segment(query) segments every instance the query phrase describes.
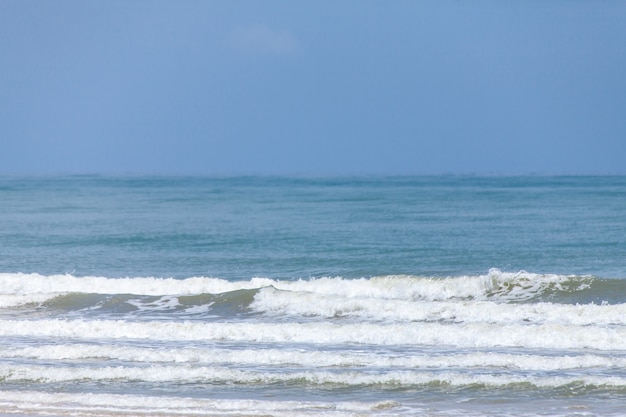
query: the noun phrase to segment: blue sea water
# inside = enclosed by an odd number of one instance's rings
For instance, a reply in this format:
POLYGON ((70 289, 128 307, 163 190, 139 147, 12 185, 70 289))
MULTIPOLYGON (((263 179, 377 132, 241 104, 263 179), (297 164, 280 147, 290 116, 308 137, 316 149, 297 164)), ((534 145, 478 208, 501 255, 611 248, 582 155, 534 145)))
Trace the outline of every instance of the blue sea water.
POLYGON ((470 176, 391 177, 155 177, 59 176, 55 177, 0 177, 0 413, 39 415, 200 415, 347 416, 365 415, 502 416, 622 415, 626 399, 626 176, 561 176, 488 177, 470 176))

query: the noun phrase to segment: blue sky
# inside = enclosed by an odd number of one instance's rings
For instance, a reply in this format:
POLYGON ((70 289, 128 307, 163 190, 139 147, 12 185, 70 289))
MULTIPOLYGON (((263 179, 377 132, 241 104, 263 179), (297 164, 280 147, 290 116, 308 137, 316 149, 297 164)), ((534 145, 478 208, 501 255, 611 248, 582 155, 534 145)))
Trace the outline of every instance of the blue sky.
POLYGON ((0 174, 96 173, 217 174, 413 174, 626 173, 626 1, 618 1, 252 1, 70 1, 0 0, 0 174))

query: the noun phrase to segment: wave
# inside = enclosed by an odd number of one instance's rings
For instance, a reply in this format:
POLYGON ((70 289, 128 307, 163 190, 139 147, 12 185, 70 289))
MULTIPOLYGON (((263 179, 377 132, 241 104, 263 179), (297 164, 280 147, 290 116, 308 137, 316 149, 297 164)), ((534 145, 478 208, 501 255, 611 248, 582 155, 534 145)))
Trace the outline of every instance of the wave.
POLYGON ((533 395, 607 393, 618 398, 626 394, 626 281, 584 276, 493 271, 480 275, 439 278, 404 275, 389 275, 356 279, 325 277, 294 280, 259 278, 236 281, 207 277, 181 279, 144 277, 125 278, 77 277, 70 275, 0 274, 0 362, 0 412, 10 413, 97 415, 232 415, 256 406, 249 415, 299 416, 314 415, 398 415, 410 408, 410 415, 433 409, 413 403, 416 391, 438 398, 441 393, 462 392, 487 398, 494 389, 510 392, 519 398, 533 395), (323 402, 285 406, 288 401, 248 403, 234 398, 231 403, 195 398, 208 395, 291 400, 303 393, 336 392, 339 398, 392 398, 401 402, 323 402), (59 409, 45 394, 58 391, 69 400, 59 409), (168 392, 180 396, 164 402, 157 397, 168 392), (114 397, 115 392, 137 395, 114 397))
POLYGON ((277 315, 332 318, 350 317, 378 321, 390 321, 399 322, 408 321, 431 322, 507 324, 518 323, 557 323, 565 325, 626 325, 626 304, 558 304, 545 302, 521 304, 514 304, 485 301, 460 302, 456 301, 412 301, 371 298, 345 298, 338 296, 327 296, 311 293, 294 293, 267 288, 259 291, 249 306, 256 311, 277 315))
POLYGON ((247 416, 270 415, 280 417, 304 417, 325 415, 327 412, 335 417, 362 415, 381 415, 380 410, 391 410, 399 405, 391 401, 375 401, 371 402, 345 401, 326 402, 322 401, 284 401, 238 399, 183 398, 179 397, 90 393, 66 393, 60 392, 50 393, 26 390, 21 392, 7 391, 0 391, 0 402, 3 412, 14 414, 55 415, 121 416, 136 415, 168 415, 195 416, 199 415, 222 416, 247 416))
POLYGON ((278 372, 256 371, 219 367, 165 366, 155 365, 148 367, 102 366, 97 368, 7 364, 0 366, 0 381, 9 382, 28 382, 49 383, 75 381, 102 381, 159 382, 255 384, 286 384, 358 386, 388 386, 396 388, 432 385, 483 387, 506 387, 516 385, 522 385, 541 388, 559 388, 575 384, 587 388, 595 387, 626 388, 626 378, 617 376, 585 375, 559 376, 524 374, 513 374, 493 372, 485 373, 472 373, 453 371, 433 371, 397 370, 378 372, 365 372, 357 370, 344 370, 340 372, 329 370, 282 371, 278 372))
POLYGON ((208 277, 192 277, 184 279, 145 277, 111 278, 87 276, 26 274, 22 273, 0 273, 0 295, 60 294, 65 293, 159 295, 184 295, 217 294, 242 290, 255 290, 270 287, 280 290, 349 297, 439 301, 455 299, 478 300, 496 299, 506 301, 522 301, 548 297, 558 297, 559 293, 566 294, 577 293, 594 288, 599 291, 605 286, 626 288, 624 281, 602 279, 586 276, 529 273, 524 271, 513 273, 492 269, 484 275, 439 278, 408 275, 390 275, 356 279, 347 279, 339 277, 328 277, 292 280, 279 280, 258 277, 247 280, 233 281, 208 277))
POLYGON ((393 346, 453 346, 463 348, 515 347, 561 349, 626 350, 626 327, 594 326, 590 327, 555 324, 530 325, 520 324, 505 325, 482 323, 472 323, 461 325, 454 325, 435 323, 413 323, 399 324, 310 322, 312 323, 216 322, 210 323, 153 321, 133 322, 118 320, 77 320, 49 319, 45 320, 0 320, 0 336, 102 340, 120 339, 127 340, 192 341, 258 343, 300 343, 325 345, 342 344, 393 346))
POLYGON ((17 273, 0 273, 0 280, 2 284, 0 290, 1 294, 45 294, 56 295, 66 293, 108 294, 158 295, 183 295, 216 294, 246 289, 256 289, 275 284, 274 280, 259 278, 254 278, 247 281, 237 281, 233 282, 218 278, 198 277, 192 277, 184 279, 145 277, 112 278, 91 276, 78 277, 70 275, 48 275, 17 273))
POLYGON ((410 276, 385 276, 356 279, 333 277, 304 279, 291 281, 259 278, 233 282, 217 278, 195 277, 183 279, 139 277, 133 278, 77 277, 69 275, 0 274, 0 315, 26 317, 68 317, 142 319, 178 319, 201 320, 244 317, 259 315, 270 318, 323 319, 354 319, 378 322, 418 322, 512 324, 611 325, 626 326, 626 280, 611 280, 589 277, 502 272, 495 269, 484 275, 441 278, 410 276))
POLYGON ((494 368, 519 371, 548 371, 626 367, 626 358, 597 353, 569 354, 557 356, 553 355, 529 354, 522 355, 510 353, 488 352, 453 353, 445 352, 426 355, 420 352, 408 352, 395 356, 388 356, 362 351, 348 351, 285 349, 231 349, 209 348, 161 348, 121 345, 81 344, 55 344, 21 347, 0 347, 0 355, 4 358, 44 361, 113 361, 137 364, 170 364, 199 366, 260 367, 276 367, 335 368, 396 368, 413 369, 494 368))

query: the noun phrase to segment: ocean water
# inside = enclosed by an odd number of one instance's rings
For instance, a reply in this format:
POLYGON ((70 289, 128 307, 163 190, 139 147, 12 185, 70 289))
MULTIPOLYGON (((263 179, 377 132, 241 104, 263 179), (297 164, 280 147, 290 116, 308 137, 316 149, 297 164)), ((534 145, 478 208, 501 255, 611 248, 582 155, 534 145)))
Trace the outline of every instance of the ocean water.
POLYGON ((616 416, 626 414, 626 177, 465 177, 461 176, 417 177, 295 178, 255 177, 0 177, 0 415, 137 416, 616 416))

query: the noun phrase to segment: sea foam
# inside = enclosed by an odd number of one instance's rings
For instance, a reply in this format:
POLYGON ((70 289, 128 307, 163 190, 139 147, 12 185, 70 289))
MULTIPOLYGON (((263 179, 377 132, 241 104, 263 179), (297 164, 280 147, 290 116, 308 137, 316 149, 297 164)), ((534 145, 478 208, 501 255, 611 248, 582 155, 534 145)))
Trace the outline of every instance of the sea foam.
POLYGON ((292 280, 279 280, 258 277, 245 280, 233 281, 209 277, 193 277, 182 279, 146 277, 109 278, 91 276, 79 277, 68 275, 49 275, 14 273, 0 273, 0 294, 9 295, 80 293, 105 294, 167 295, 215 294, 230 292, 245 289, 258 289, 270 287, 280 290, 306 292, 322 295, 336 295, 348 298, 373 298, 407 300, 428 300, 439 301, 453 299, 479 300, 496 298, 506 300, 524 300, 538 295, 543 291, 551 289, 562 289, 564 284, 574 284, 578 289, 588 286, 591 278, 549 274, 537 274, 524 272, 510 273, 493 269, 486 275, 447 277, 443 278, 406 275, 391 275, 368 278, 350 279, 339 277, 328 277, 292 280))
POLYGON ((138 346, 94 344, 56 344, 22 347, 0 347, 0 355, 5 358, 38 360, 42 361, 93 360, 125 362, 137 365, 145 364, 181 364, 201 366, 271 366, 282 367, 297 366, 311 368, 334 367, 367 367, 420 369, 481 368, 488 367, 514 370, 533 371, 548 371, 599 368, 626 367, 626 358, 597 353, 554 355, 501 353, 492 351, 486 352, 455 353, 447 352, 425 354, 419 351, 415 352, 408 351, 401 355, 382 355, 365 351, 338 351, 317 349, 308 351, 300 349, 246 349, 194 348, 151 348, 138 346))
POLYGON ((190 322, 97 320, 76 320, 49 319, 45 320, 0 320, 0 336, 75 338, 94 340, 119 339, 130 340, 205 341, 222 341, 260 343, 363 344, 387 346, 394 345, 406 346, 419 345, 446 345, 460 348, 487 347, 502 347, 574 349, 626 350, 626 328, 570 326, 559 324, 532 324, 496 325, 488 323, 470 323, 462 325, 455 325, 436 323, 410 323, 402 324, 313 322, 309 323, 190 322))

